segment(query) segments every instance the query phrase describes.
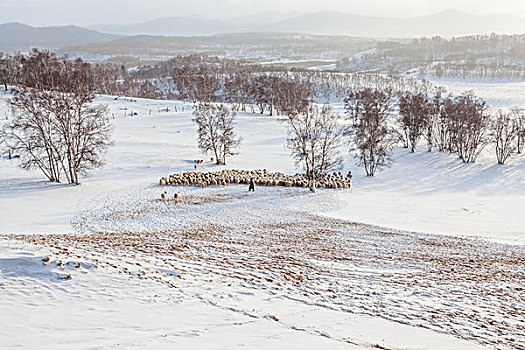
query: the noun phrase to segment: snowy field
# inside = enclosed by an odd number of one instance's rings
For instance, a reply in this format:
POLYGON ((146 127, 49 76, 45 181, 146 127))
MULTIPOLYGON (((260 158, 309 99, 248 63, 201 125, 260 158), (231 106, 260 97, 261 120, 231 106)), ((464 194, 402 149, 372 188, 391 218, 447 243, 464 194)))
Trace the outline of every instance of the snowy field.
MULTIPOLYGON (((374 179, 364 178, 358 169, 352 192, 342 194, 338 197, 346 202, 347 206, 330 214, 334 217, 412 231, 453 235, 479 237, 494 241, 516 244, 525 244, 525 218, 522 213, 525 206, 525 155, 511 157, 504 166, 498 165, 495 159, 493 148, 488 147, 475 164, 464 164, 454 156, 435 152, 429 155, 422 144, 416 154, 410 154, 407 150, 401 149, 396 150, 392 166, 382 172, 374 179)), ((442 86, 456 95, 466 91, 472 91, 486 101, 491 111, 507 110, 513 107, 525 107, 525 82, 466 79, 462 80, 442 79, 429 79, 433 84, 442 86)))
MULTIPOLYGON (((160 203, 159 177, 193 169, 193 159, 207 159, 200 171, 219 169, 198 151, 190 104, 174 101, 130 100, 99 97, 97 101, 108 104, 114 119, 115 145, 109 150, 106 166, 84 179, 79 187, 49 183, 37 172, 26 172, 16 167, 16 160, 0 159, 0 236, 0 292, 0 315, 0 341, 1 347, 94 348, 172 347, 185 348, 369 348, 376 345, 386 348, 427 348, 462 349, 482 347, 525 348, 525 295, 523 267, 525 256, 525 156, 512 157, 505 166, 498 166, 489 148, 476 164, 463 164, 453 155, 396 149, 393 165, 370 180, 347 154, 344 170, 355 173, 352 190, 319 190, 315 195, 301 189, 258 188, 252 195, 242 186, 207 189, 167 187, 169 195, 179 191, 187 203, 160 203)), ((244 138, 239 155, 230 159, 227 168, 258 169, 291 173, 298 171, 285 147, 286 130, 279 118, 240 113, 236 132, 244 138)), ((496 108, 525 105, 525 83, 476 84, 435 81, 453 91, 473 90, 496 108)), ((0 117, 7 113, 6 94, 1 94, 0 117)))
POLYGON ((506 80, 474 78, 467 78, 463 79, 457 78, 439 78, 432 76, 427 78, 432 84, 445 87, 447 91, 457 94, 467 91, 473 91, 478 96, 484 99, 489 107, 493 110, 497 111, 499 109, 505 110, 509 108, 518 107, 524 108, 525 104, 525 81, 515 80, 506 80))

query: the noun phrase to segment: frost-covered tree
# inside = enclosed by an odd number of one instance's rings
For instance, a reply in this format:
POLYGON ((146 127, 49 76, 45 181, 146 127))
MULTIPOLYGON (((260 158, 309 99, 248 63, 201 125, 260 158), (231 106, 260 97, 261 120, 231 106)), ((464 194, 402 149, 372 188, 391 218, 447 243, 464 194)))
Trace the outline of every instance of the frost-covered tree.
POLYGON ((237 149, 242 141, 242 138, 237 137, 235 133, 235 120, 236 114, 230 111, 226 106, 222 105, 217 106, 213 105, 208 106, 200 104, 194 111, 194 121, 197 125, 198 141, 199 148, 206 153, 212 153, 215 157, 217 164, 226 165, 226 157, 238 154, 237 149))

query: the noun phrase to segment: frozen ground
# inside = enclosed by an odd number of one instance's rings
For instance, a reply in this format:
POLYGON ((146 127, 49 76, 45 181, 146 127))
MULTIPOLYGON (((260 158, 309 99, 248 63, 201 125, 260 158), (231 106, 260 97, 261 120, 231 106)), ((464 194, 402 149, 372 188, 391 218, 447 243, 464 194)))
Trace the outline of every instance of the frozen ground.
MULTIPOLYGON (((203 189, 167 187, 170 194, 180 191, 183 199, 180 203, 159 202, 158 178, 174 172, 192 170, 194 159, 205 158, 196 151, 195 127, 191 121, 191 105, 173 101, 129 100, 100 97, 99 102, 108 103, 115 118, 115 145, 107 156, 107 165, 75 187, 47 183, 38 173, 18 170, 15 160, 0 159, 0 234, 10 235, 0 241, 0 314, 11 317, 0 317, 0 344, 8 347, 25 346, 103 348, 134 347, 233 348, 244 346, 251 348, 343 348, 381 346, 388 348, 460 348, 479 347, 524 348, 524 218, 521 211, 525 203, 525 158, 515 157, 505 166, 497 166, 491 154, 484 155, 477 164, 465 165, 451 155, 397 150, 392 167, 369 180, 348 156, 345 169, 354 171, 354 189, 347 191, 319 191, 314 194, 295 189, 258 188, 254 195, 247 195, 245 187, 203 189), (467 236, 482 237, 494 242, 456 238, 467 236), (123 117, 133 111, 139 116, 123 117), (169 106, 170 112, 158 111, 169 106)), ((271 171, 296 172, 289 154, 285 147, 285 127, 277 118, 241 113, 237 131, 244 139, 239 155, 231 159, 227 167, 248 169, 265 168, 271 171)), ((497 102, 518 104, 518 95, 507 101, 503 98, 504 88, 482 90, 497 102)), ((199 170, 217 170, 207 161, 199 170)), ((4 115, 5 105, 0 103, 0 115, 4 115)))

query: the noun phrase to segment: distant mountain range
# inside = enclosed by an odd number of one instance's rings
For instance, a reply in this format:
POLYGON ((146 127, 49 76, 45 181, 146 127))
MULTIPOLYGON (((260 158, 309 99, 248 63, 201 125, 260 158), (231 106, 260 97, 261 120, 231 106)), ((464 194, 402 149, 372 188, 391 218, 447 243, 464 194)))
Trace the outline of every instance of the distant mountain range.
POLYGON ((105 24, 90 26, 88 28, 93 30, 124 35, 150 35, 173 36, 208 36, 213 34, 231 32, 235 32, 241 29, 238 25, 232 23, 219 20, 212 20, 200 18, 172 17, 168 18, 160 18, 148 22, 135 24, 123 24, 119 25, 109 24, 105 24))
POLYGON ((34 27, 19 23, 8 23, 0 25, 0 48, 8 48, 30 46, 53 48, 74 45, 105 43, 127 36, 140 35, 175 36, 208 36, 227 33, 292 33, 326 35, 343 35, 368 38, 408 38, 439 35, 447 37, 476 34, 501 33, 525 33, 525 18, 515 15, 500 14, 486 15, 474 15, 459 11, 449 10, 434 14, 403 19, 355 15, 332 12, 323 12, 299 15, 294 14, 280 15, 273 13, 266 13, 228 20, 215 20, 203 18, 198 16, 161 18, 144 23, 119 25, 115 24, 103 24, 84 28, 76 26, 34 27))
POLYGON ((102 33, 76 26, 35 27, 19 23, 8 23, 0 25, 0 47, 19 47, 35 45, 45 47, 58 47, 81 43, 101 43, 111 41, 120 38, 120 35, 102 33))
POLYGON ((455 36, 475 34, 500 33, 525 33, 525 18, 514 15, 499 14, 489 15, 474 15, 454 10, 447 10, 434 14, 403 19, 381 17, 365 16, 332 12, 320 12, 316 13, 281 17, 271 14, 250 15, 248 21, 246 17, 228 20, 213 20, 196 17, 192 18, 183 17, 160 18, 144 23, 120 25, 99 25, 87 27, 94 30, 117 34, 130 35, 144 34, 149 35, 182 36, 209 35, 234 32, 272 32, 329 35, 343 35, 363 37, 387 38, 399 38, 440 35, 445 36, 455 36))
POLYGON ((88 26, 87 28, 93 30, 103 32, 125 35, 188 36, 207 36, 217 34, 247 32, 255 32, 258 27, 262 27, 269 23, 274 23, 283 20, 296 17, 296 14, 280 14, 277 12, 264 12, 256 15, 251 15, 225 20, 216 20, 204 18, 200 16, 172 17, 164 17, 155 19, 144 23, 128 24, 103 24, 88 26))
POLYGON ((410 38, 424 36, 433 36, 438 35, 447 37, 477 34, 502 33, 525 33, 525 18, 513 15, 500 14, 488 15, 474 15, 454 10, 449 10, 433 14, 403 19, 364 16, 331 12, 324 12, 299 16, 254 29, 258 31, 272 31, 283 32, 312 33, 324 35, 346 35, 364 37, 389 38, 410 38))

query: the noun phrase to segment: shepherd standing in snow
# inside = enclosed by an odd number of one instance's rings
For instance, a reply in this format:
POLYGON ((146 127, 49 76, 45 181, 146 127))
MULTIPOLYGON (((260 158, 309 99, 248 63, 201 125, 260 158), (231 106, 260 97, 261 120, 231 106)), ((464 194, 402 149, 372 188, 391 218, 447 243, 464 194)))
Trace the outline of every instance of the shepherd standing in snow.
POLYGON ((249 187, 249 191, 253 191, 254 193, 255 189, 255 183, 253 178, 250 179, 249 187))

